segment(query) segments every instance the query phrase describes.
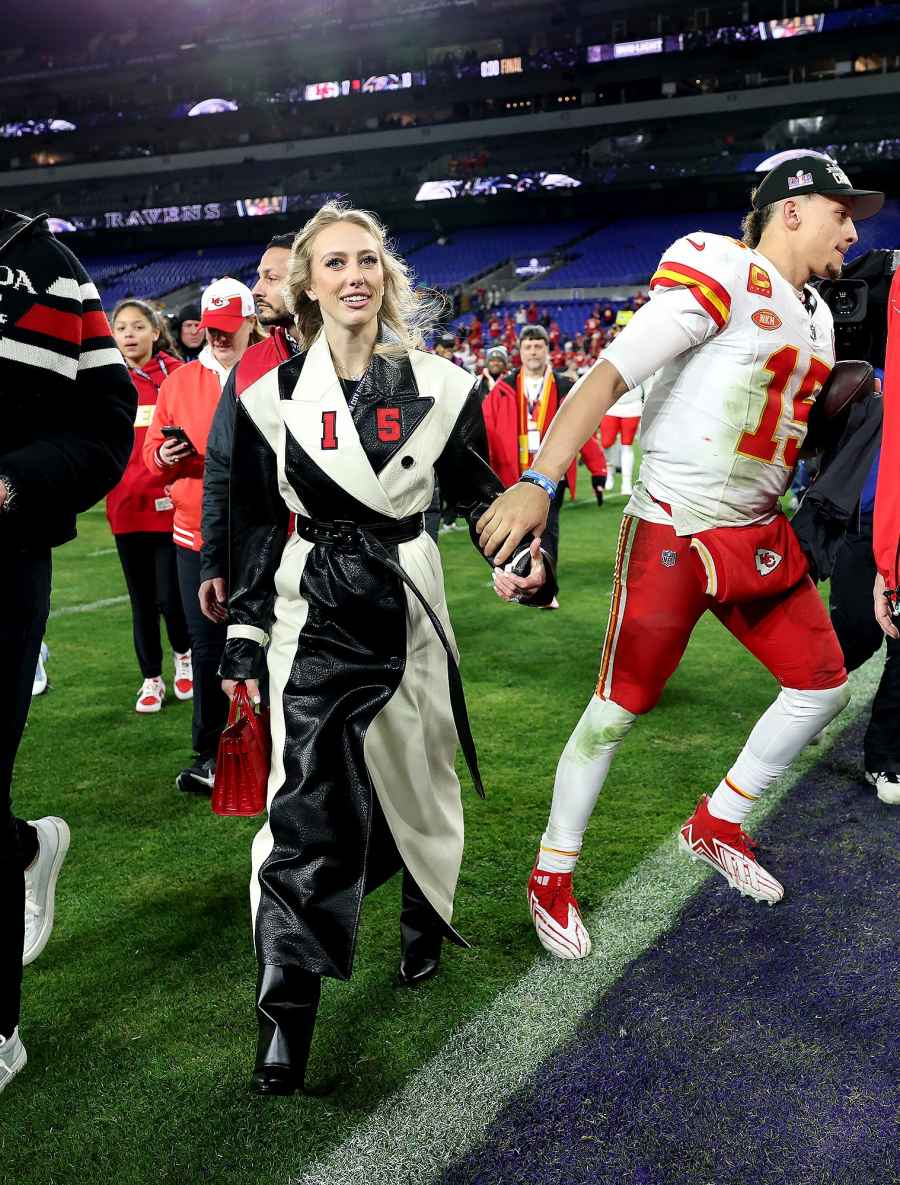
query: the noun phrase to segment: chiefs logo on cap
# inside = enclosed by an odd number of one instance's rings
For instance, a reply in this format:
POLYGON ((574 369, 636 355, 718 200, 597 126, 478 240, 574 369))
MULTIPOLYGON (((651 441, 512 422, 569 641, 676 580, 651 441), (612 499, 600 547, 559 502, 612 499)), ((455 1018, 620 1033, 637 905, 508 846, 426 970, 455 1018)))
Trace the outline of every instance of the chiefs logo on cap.
POLYGON ((210 298, 209 303, 210 307, 219 308, 226 307, 229 303, 229 299, 218 295, 210 298))
POLYGON ((766 297, 771 298, 773 294, 771 279, 765 269, 755 263, 751 263, 748 276, 747 289, 750 293, 766 297))
POLYGON ((759 309, 751 317, 752 321, 761 329, 769 331, 775 331, 781 327, 782 321, 778 315, 771 309, 759 309))

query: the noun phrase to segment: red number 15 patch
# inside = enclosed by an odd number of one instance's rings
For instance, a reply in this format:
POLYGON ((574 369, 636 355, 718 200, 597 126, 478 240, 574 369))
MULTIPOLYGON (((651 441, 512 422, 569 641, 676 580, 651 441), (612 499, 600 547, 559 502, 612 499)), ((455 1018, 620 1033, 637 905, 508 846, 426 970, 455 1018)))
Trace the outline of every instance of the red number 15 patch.
POLYGON ((378 407, 376 411, 377 434, 380 441, 384 443, 391 443, 399 441, 401 437, 400 407, 378 407))

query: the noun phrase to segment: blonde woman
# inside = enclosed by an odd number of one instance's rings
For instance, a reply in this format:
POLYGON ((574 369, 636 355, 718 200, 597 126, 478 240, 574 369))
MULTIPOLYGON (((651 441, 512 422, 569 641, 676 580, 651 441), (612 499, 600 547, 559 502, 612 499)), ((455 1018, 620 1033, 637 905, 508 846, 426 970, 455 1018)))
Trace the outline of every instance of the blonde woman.
MULTIPOLYGON (((471 375, 420 348, 428 308, 412 290, 405 265, 386 246, 384 230, 373 214, 329 203, 308 222, 294 242, 285 294, 303 344, 300 353, 244 390, 238 407, 232 460, 230 625, 221 671, 226 694, 244 679, 253 695, 268 652, 273 742, 267 821, 253 844, 251 894, 257 957, 259 1041, 252 1088, 263 1095, 302 1091, 322 977, 350 978, 362 896, 403 868, 400 983, 418 984, 438 971, 442 938, 466 945, 450 923, 463 846, 463 817, 454 760, 458 734, 476 786, 481 789, 463 698, 438 549, 422 527, 435 479, 471 524, 502 487, 487 464, 483 422, 471 375)), ((543 563, 537 540, 520 550, 521 563, 543 563)))

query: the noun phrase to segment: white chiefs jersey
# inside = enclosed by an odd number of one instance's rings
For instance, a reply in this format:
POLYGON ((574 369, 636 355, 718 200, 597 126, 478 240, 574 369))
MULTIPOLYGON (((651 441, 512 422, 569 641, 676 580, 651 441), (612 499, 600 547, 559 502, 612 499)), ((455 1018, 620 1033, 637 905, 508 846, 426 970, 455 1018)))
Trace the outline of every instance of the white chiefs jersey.
POLYGON ((644 385, 640 384, 625 393, 609 409, 606 415, 623 418, 639 418, 642 412, 645 395, 644 385))
MULTIPOLYGON (((835 361, 832 314, 825 303, 810 287, 800 297, 766 257, 731 238, 698 232, 677 240, 664 254, 650 284, 651 305, 678 320, 687 348, 656 371, 643 408, 641 480, 627 511, 653 521, 672 523, 681 536, 719 525, 744 525, 770 519, 785 491, 805 436, 810 410, 835 361), (671 516, 658 503, 671 506, 671 516)), ((639 312, 607 353, 615 365, 617 348, 626 347, 631 358, 642 342, 622 339, 642 332, 639 312)), ((641 380, 633 365, 625 379, 641 380)))

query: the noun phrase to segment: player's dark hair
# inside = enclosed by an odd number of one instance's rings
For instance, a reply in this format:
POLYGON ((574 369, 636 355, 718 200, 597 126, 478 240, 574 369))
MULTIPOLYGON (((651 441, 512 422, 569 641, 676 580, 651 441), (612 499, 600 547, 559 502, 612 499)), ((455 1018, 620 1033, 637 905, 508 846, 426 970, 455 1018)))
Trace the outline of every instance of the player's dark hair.
POLYGON ((292 248, 295 237, 295 233, 285 233, 273 236, 267 244, 265 249, 276 248, 280 248, 289 250, 292 248))
MULTIPOLYGON (((762 234, 774 215, 777 203, 771 203, 759 209, 752 207, 744 217, 741 226, 743 243, 750 248, 756 248, 761 240, 762 234)), ((753 189, 751 196, 751 202, 755 199, 758 189, 753 189)))
POLYGON ((549 335, 546 329, 541 325, 537 324, 535 325, 528 325, 522 329, 519 339, 519 343, 532 339, 543 340, 549 347, 549 335))

